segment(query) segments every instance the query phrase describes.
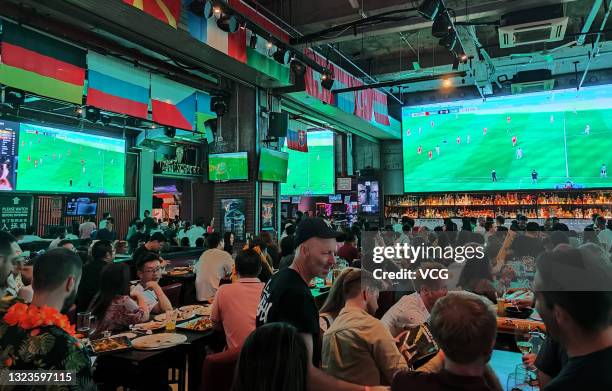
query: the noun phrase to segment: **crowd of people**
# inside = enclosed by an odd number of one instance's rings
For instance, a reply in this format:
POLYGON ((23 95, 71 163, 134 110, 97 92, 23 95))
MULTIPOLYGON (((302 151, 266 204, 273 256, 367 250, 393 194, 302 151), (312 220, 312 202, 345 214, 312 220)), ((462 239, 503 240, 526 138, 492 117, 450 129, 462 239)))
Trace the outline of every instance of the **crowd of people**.
MULTIPOLYGON (((268 231, 238 247, 232 232, 218 233, 198 221, 194 227, 173 220, 160 228, 147 213, 142 221, 134 219, 127 237, 133 255, 127 262, 114 262, 117 244, 107 239, 96 240, 86 248, 75 247, 70 240, 60 239, 53 248, 25 262, 16 237, 0 231, 0 367, 15 369, 68 369, 77 373, 78 389, 96 389, 87 350, 81 345, 66 315, 69 310, 90 312, 97 317, 96 333, 119 332, 173 307, 159 283, 166 263, 162 249, 192 238, 201 239, 202 253, 195 265, 195 302, 212 303, 211 319, 214 329, 224 332, 227 350, 237 352, 234 391, 295 390, 501 390, 506 379, 498 379, 494 368, 489 365, 497 335, 495 302, 514 288, 529 288, 534 293, 513 305, 536 307, 549 333, 539 354, 524 354, 524 362, 536 366, 541 389, 548 391, 585 389, 612 390, 612 375, 606 370, 612 360, 612 265, 610 254, 611 223, 597 215, 583 233, 572 232, 561 223, 550 218, 543 226, 520 215, 508 228, 504 219, 463 219, 461 229, 450 219, 432 230, 416 226, 411 218, 394 219, 383 229, 369 226, 362 220, 345 230, 336 229, 330 222, 318 217, 284 221, 279 245, 268 231), (374 264, 370 244, 392 246, 403 243, 413 245, 484 247, 484 259, 457 262, 436 256, 424 256, 409 263, 397 258, 374 264), (439 349, 425 361, 415 362, 405 342, 409 329, 426 325, 439 349), (420 276, 400 287, 374 277, 373 266, 389 270, 405 268, 421 271, 420 276), (311 291, 313 279, 331 276, 335 277, 324 304, 319 309, 311 291), (429 270, 450 269, 449 280, 433 278, 429 270), (383 303, 381 293, 391 292, 393 303, 383 303), (341 258, 349 266, 333 274, 341 258), (535 276, 526 282, 523 278, 531 266, 535 276)), ((112 225, 112 216, 106 216, 105 229, 112 225)), ((78 228, 92 234, 91 225, 78 228)))

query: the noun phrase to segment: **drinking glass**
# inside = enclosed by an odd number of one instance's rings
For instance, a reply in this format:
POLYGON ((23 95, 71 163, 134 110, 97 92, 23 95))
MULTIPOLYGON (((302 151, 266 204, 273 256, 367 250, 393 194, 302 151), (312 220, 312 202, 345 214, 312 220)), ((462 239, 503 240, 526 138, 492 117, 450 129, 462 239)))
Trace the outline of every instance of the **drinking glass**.
POLYGON ((178 315, 178 311, 176 310, 168 310, 167 312, 166 310, 165 326, 165 330, 169 332, 172 332, 176 330, 176 324, 178 315))
POLYGON ((78 312, 77 315, 77 324, 76 331, 83 336, 83 342, 87 344, 89 341, 89 337, 95 332, 96 328, 96 317, 90 314, 92 312, 78 312))

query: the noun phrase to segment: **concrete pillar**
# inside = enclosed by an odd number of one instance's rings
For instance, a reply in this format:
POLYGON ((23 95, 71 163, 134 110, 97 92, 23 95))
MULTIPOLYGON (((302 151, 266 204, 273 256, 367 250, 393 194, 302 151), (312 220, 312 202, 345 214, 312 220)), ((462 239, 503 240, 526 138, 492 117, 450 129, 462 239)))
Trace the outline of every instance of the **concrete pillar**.
POLYGON ((145 210, 152 210, 153 184, 153 169, 155 153, 154 151, 147 151, 143 150, 140 154, 139 174, 139 189, 138 194, 139 216, 142 217, 145 210))

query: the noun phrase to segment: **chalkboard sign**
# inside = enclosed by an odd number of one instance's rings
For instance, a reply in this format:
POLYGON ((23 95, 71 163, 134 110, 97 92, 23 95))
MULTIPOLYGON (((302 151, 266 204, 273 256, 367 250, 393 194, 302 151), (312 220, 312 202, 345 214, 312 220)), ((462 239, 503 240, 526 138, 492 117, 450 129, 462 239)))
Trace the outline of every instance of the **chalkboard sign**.
POLYGON ((221 226, 223 232, 233 232, 237 240, 242 241, 246 240, 245 234, 246 212, 245 203, 245 199, 221 199, 221 226))
POLYGON ((0 230, 9 230, 15 228, 21 228, 25 229, 32 223, 33 203, 33 197, 31 196, 7 195, 0 195, 0 230))

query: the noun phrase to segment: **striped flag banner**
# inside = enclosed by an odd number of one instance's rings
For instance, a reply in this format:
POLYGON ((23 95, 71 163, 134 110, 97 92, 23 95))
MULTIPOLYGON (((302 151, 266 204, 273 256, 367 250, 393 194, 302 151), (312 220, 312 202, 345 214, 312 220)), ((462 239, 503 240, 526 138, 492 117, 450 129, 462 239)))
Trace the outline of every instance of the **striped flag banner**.
POLYGON ((86 64, 86 51, 74 46, 7 21, 2 21, 2 37, 0 62, 0 83, 40 95, 78 104, 82 103, 84 87, 86 64))
POLYGON ((87 104, 106 110, 131 116, 146 119, 148 115, 150 87, 150 73, 142 71, 125 62, 89 51, 87 55, 88 77, 87 104))
POLYGON ((152 117, 154 121, 160 124, 171 126, 181 129, 190 130, 195 130, 196 98, 196 90, 192 88, 153 74, 151 77, 151 97, 152 117))
POLYGON ((307 135, 307 131, 303 128, 303 124, 299 123, 296 121, 291 120, 287 132, 287 147, 290 149, 302 152, 308 152, 307 135))
POLYGON ((144 12, 169 25, 176 29, 180 20, 181 6, 181 0, 123 0, 123 2, 134 7, 139 9, 144 12))

